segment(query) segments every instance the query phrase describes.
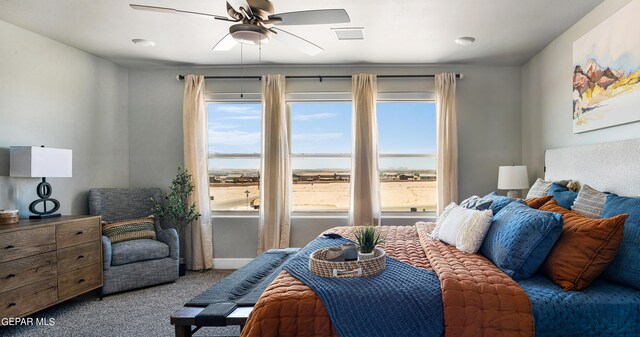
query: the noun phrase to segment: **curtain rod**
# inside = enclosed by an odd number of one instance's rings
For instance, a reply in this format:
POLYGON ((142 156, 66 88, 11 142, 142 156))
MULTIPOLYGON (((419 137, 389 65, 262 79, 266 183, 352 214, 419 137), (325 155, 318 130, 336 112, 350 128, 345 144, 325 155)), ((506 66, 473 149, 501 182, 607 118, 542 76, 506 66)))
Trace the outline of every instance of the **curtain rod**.
MULTIPOLYGON (((350 75, 288 75, 284 78, 291 79, 318 79, 321 83, 325 79, 350 79, 353 77, 350 75)), ((205 79, 228 80, 233 80, 254 79, 261 80, 261 76, 204 76, 205 79)), ((427 74, 423 75, 377 75, 377 78, 433 78, 436 76, 433 74, 427 74)), ((184 80, 185 76, 183 75, 178 75, 176 80, 180 81, 184 80)), ((461 73, 456 73, 456 78, 463 79, 464 75, 461 73)))

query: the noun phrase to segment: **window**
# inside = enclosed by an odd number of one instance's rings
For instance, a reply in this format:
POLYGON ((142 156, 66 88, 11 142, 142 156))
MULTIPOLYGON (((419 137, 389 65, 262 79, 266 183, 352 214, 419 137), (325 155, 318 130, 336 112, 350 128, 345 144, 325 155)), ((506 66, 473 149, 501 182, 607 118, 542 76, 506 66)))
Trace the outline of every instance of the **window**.
POLYGON ((259 194, 259 178, 261 143, 261 103, 209 103, 208 108, 209 155, 209 169, 210 205, 212 210, 235 210, 239 211, 256 210, 258 206, 259 194))
POLYGON ((291 161, 293 178, 292 195, 292 207, 294 211, 347 211, 349 206, 351 156, 351 104, 346 102, 316 103, 290 103, 291 161))
POLYGON ((381 205, 382 211, 420 211, 434 212, 436 208, 436 121, 435 104, 430 101, 410 101, 408 102, 378 102, 377 107, 379 137, 381 196, 381 205))

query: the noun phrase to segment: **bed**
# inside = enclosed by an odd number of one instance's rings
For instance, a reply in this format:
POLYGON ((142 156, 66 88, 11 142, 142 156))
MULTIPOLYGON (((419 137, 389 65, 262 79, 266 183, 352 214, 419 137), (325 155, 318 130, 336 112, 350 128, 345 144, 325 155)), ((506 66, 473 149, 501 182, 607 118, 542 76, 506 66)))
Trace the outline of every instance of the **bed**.
MULTIPOLYGON (((442 327, 424 335, 420 329, 406 336, 438 335, 455 336, 596 336, 604 335, 640 336, 640 290, 599 279, 583 291, 565 291, 541 273, 516 282, 482 255, 462 253, 454 247, 428 237, 435 224, 419 223, 414 226, 381 226, 384 239, 383 248, 390 257, 435 274, 440 281, 442 314, 425 317, 415 316, 419 308, 406 308, 404 314, 374 317, 378 320, 388 320, 388 325, 400 321, 407 324, 423 319, 432 325, 442 327)), ((322 299, 307 285, 293 276, 285 268, 275 276, 250 311, 241 333, 244 337, 293 336, 344 336, 345 323, 337 321, 332 309, 325 306, 326 298, 322 299)), ((549 150, 545 154, 545 180, 558 180, 573 177, 581 183, 623 195, 640 196, 640 139, 579 147, 549 150)), ((328 231, 353 240, 353 227, 337 227, 328 231)), ((377 331, 382 336, 389 334, 377 331)), ((435 302, 423 306, 434 306, 435 302)))

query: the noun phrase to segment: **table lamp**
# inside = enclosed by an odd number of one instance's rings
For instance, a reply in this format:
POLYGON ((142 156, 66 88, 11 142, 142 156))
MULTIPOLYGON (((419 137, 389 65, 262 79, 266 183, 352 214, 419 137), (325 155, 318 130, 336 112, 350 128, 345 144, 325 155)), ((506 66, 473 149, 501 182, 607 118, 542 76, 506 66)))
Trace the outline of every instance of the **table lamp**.
POLYGON ((507 195, 508 197, 515 198, 519 197, 519 190, 525 189, 529 187, 527 168, 525 165, 519 166, 512 165, 510 166, 499 166, 498 187, 497 185, 497 189, 508 190, 507 195))
POLYGON ((29 218, 44 218, 59 217, 60 213, 55 213, 60 208, 60 204, 58 200, 51 198, 52 188, 50 184, 46 181, 46 177, 72 177, 72 150, 40 147, 22 146, 10 146, 10 177, 38 177, 43 179, 37 186, 37 194, 40 199, 34 200, 29 206, 29 211, 34 214, 29 218), (38 210, 37 207, 42 202, 42 210, 38 210), (47 207, 50 202, 53 207, 47 207))

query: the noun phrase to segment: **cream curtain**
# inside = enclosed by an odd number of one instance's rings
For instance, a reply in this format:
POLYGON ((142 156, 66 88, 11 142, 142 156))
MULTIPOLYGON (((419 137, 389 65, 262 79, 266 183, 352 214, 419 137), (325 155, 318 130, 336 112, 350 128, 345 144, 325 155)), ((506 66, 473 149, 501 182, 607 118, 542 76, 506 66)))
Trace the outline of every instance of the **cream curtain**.
POLYGON ((368 225, 379 225, 381 216, 380 195, 380 183, 378 163, 378 132, 376 108, 377 96, 377 79, 375 75, 367 74, 353 75, 352 82, 353 107, 352 126, 353 133, 352 140, 352 154, 351 185, 349 219, 349 224, 357 226, 368 225))
POLYGON ((211 218, 209 202, 208 173, 208 138, 206 105, 204 97, 204 76, 186 75, 185 82, 183 109, 184 163, 185 167, 192 176, 194 187, 189 203, 195 202, 198 210, 201 214, 200 218, 189 225, 186 230, 185 245, 185 262, 190 270, 212 269, 213 261, 213 251, 211 218))
POLYGON ((458 151, 457 128, 457 121, 455 103, 456 81, 456 73, 443 73, 435 76, 436 98, 437 130, 437 210, 439 215, 447 205, 452 202, 457 202, 458 196, 458 151))
POLYGON ((285 97, 285 75, 264 75, 262 79, 262 152, 260 190, 260 213, 258 247, 258 253, 275 248, 285 248, 289 246, 290 231, 291 187, 291 169, 289 155, 289 140, 287 124, 285 97))

